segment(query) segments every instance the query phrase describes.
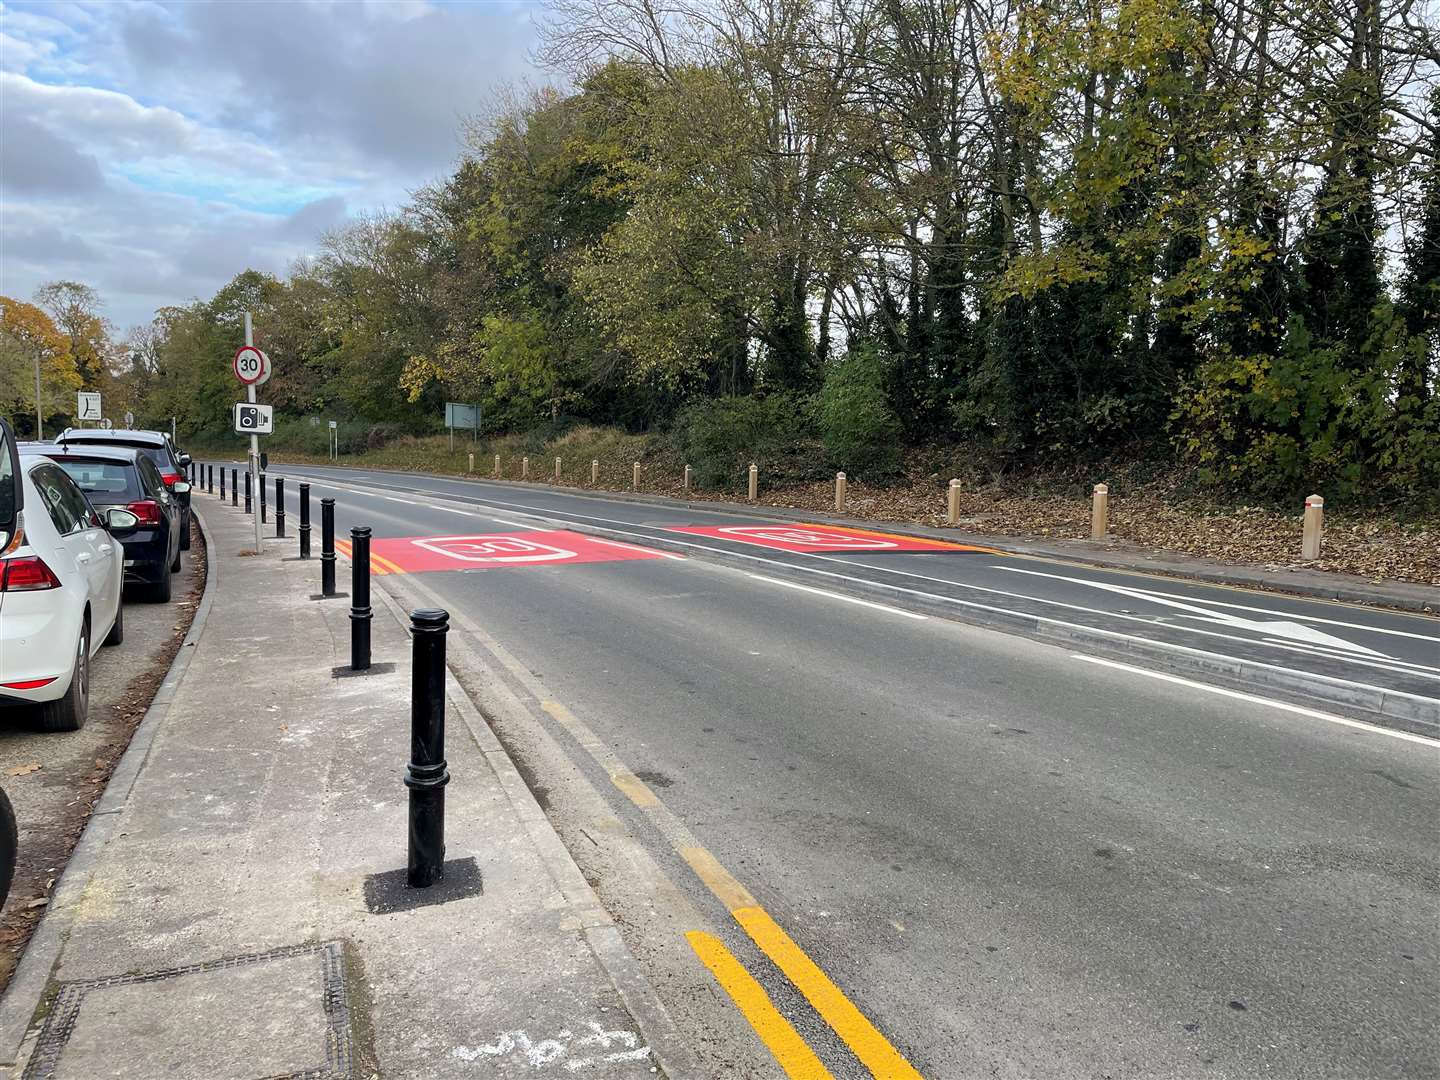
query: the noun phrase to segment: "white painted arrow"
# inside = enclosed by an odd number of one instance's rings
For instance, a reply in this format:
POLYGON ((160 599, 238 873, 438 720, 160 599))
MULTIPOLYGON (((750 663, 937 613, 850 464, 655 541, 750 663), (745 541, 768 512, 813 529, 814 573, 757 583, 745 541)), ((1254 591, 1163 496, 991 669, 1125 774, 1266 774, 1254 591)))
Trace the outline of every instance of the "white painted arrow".
POLYGON ((1019 573, 1049 578, 1086 586, 1183 611, 1186 617, 1287 640, 1326 647, 1350 653, 1389 658, 1384 653, 1347 641, 1314 628, 1291 620, 1268 620, 1248 618, 1199 606, 1203 602, 1191 603, 1177 600, 1168 595, 1122 585, 1011 567, 999 567, 1019 573))

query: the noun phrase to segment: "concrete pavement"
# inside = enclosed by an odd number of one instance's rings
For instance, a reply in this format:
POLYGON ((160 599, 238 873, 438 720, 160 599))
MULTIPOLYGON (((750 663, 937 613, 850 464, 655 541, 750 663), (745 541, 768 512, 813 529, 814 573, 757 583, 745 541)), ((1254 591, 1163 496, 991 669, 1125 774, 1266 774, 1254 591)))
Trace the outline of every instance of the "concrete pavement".
POLYGON ((195 501, 213 553, 210 582, 190 638, 105 796, 0 1007, 0 1034, 12 1074, 36 1078, 172 1078, 570 1076, 700 1076, 612 924, 479 714, 457 686, 450 690, 447 884, 423 892, 386 887, 382 879, 405 863, 406 791, 400 780, 408 754, 409 643, 396 609, 380 602, 373 625, 375 668, 366 675, 335 672, 348 662, 349 619, 346 600, 315 601, 320 566, 294 559, 294 541, 268 541, 260 556, 244 555, 254 536, 242 512, 201 497, 195 501))
MULTIPOLYGON (((548 503, 542 522, 515 497, 399 485, 395 477, 326 479, 303 472, 340 500, 340 523, 375 527, 382 587, 414 602, 443 602, 455 613, 457 673, 488 707, 505 701, 496 726, 571 849, 662 995, 685 982, 682 923, 662 901, 668 881, 752 976, 833 1077, 884 1075, 856 1052, 857 1032, 752 923, 761 909, 904 1061, 925 1076, 1429 1076, 1439 1049, 1431 1021, 1440 981, 1437 743, 1258 694, 1248 695, 970 626, 711 558, 711 545, 684 558, 657 539, 678 523, 658 516, 623 526, 644 538, 537 532, 560 520, 548 503), (636 876, 612 871, 637 842, 665 878, 637 891, 636 876), (630 546, 608 559, 585 545, 602 539, 630 546)), ((1290 620, 1357 644, 1404 626, 1319 604, 1290 620)), ((1225 603, 1252 605, 1252 594, 1224 593, 1225 603)), ((903 557, 969 561, 963 553, 903 557)))

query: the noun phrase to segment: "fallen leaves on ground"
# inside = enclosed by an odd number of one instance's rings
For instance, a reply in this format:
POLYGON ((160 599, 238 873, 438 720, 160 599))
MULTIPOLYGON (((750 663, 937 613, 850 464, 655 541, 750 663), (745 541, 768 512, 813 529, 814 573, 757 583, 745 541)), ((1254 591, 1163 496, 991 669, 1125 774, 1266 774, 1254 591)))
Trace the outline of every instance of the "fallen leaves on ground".
MULTIPOLYGON (((1137 489, 1118 496, 1112 492, 1109 501, 1110 536, 1154 554, 1184 554, 1232 564, 1325 571, 1388 580, 1440 586, 1440 518, 1405 524, 1378 513, 1335 511, 1327 508, 1320 561, 1301 563, 1301 507, 1292 516, 1258 506, 1202 507, 1165 498, 1164 493, 1137 489)), ((1084 540, 1089 539, 1091 500, 1045 495, 1010 495, 994 490, 961 491, 958 528, 966 532, 1044 540, 1084 540)), ((849 480, 845 516, 873 521, 947 528, 945 487, 939 480, 879 488, 849 480)), ((833 481, 762 490, 758 503, 792 510, 835 513, 833 481)), ((743 501, 743 492, 683 490, 679 482, 646 483, 642 481, 641 492, 704 501, 743 501)), ((628 490, 628 484, 612 486, 613 490, 628 490)))

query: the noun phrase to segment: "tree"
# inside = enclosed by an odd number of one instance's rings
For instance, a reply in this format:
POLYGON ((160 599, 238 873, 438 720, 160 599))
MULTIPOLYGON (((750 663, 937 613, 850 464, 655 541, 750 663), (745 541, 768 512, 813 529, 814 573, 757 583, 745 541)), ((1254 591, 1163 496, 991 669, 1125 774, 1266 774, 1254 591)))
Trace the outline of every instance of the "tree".
MULTIPOLYGON (((1418 209, 1405 243, 1405 270, 1399 286, 1400 308, 1408 333, 1415 339, 1402 381, 1401 392, 1415 399, 1418 406, 1435 395, 1437 377, 1436 366, 1440 361, 1440 133, 1432 133, 1424 162, 1418 173, 1418 209)), ((1440 118, 1440 87, 1431 93, 1431 115, 1440 118)))
POLYGON ((22 429, 33 433, 36 414, 35 387, 35 364, 39 361, 41 390, 40 411, 43 418, 72 415, 75 402, 74 394, 82 385, 68 341, 44 311, 32 304, 0 296, 0 410, 22 429))
POLYGON ((110 328, 101 314, 102 307, 99 295, 92 287, 78 282, 63 280, 45 284, 36 291, 35 302, 48 311, 60 332, 68 339, 77 370, 85 387, 99 390, 107 376, 110 357, 110 328))

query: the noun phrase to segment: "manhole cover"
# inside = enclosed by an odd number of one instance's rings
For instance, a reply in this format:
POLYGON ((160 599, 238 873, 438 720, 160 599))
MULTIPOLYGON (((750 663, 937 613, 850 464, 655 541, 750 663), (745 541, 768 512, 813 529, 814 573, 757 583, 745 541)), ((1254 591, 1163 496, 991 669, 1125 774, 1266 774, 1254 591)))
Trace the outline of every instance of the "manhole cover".
POLYGON ((164 1077, 174 1080, 352 1080, 352 1050, 342 945, 329 942, 223 959, 187 967, 62 984, 24 1074, 24 1080, 88 1080, 164 1077))

